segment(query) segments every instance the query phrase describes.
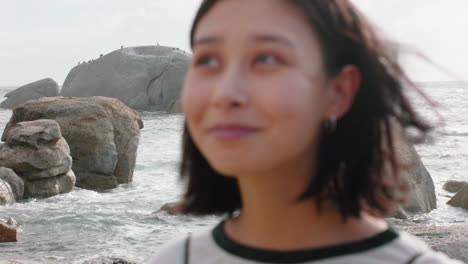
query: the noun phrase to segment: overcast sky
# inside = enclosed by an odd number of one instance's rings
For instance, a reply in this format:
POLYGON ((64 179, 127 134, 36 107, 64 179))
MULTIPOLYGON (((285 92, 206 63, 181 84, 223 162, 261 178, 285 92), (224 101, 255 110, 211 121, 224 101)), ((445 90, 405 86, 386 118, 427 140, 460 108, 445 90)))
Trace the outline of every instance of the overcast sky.
MULTIPOLYGON (((162 45, 167 45, 189 50, 188 37, 191 22, 200 0, 0 0, 0 86, 17 86, 44 78, 51 77, 61 85, 70 69, 80 61, 89 60, 124 46, 155 45, 157 41, 162 45)), ((468 80, 468 0, 354 0, 364 13, 388 35, 401 42, 420 50, 438 64, 461 79, 468 80)), ((450 78, 426 65, 409 61, 407 64, 414 78, 419 81, 446 80, 450 78)))

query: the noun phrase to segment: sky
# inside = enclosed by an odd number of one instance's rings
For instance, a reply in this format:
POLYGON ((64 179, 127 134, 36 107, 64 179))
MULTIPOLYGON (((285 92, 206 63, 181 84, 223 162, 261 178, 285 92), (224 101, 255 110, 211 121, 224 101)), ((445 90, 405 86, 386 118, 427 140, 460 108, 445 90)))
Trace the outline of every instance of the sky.
MULTIPOLYGON (((160 45, 173 46, 189 51, 189 30, 200 0, 27 0, 0 0, 0 86, 19 86, 44 78, 53 78, 61 85, 72 67, 80 61, 93 59, 117 49, 121 46, 160 45)), ((443 70, 440 70, 428 63, 422 63, 414 56, 402 56, 402 61, 413 79, 420 81, 457 80, 468 80, 468 0, 352 0, 365 15, 387 36, 424 54, 443 70)))

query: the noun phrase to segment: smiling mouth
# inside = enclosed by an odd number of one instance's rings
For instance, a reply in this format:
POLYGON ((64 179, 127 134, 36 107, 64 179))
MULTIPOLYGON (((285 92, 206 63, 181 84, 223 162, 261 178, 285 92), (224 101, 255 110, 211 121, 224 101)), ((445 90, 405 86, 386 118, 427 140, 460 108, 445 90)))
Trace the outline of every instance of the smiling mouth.
POLYGON ((246 137, 255 133, 258 132, 258 129, 252 127, 240 125, 234 125, 219 125, 209 129, 209 133, 213 136, 218 139, 226 140, 233 139, 238 139, 246 137))

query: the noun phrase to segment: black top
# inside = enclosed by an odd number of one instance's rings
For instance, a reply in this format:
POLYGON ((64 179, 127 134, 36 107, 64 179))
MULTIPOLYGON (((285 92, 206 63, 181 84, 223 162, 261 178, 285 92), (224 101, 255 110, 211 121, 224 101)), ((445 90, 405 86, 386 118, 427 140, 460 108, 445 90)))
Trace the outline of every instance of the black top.
POLYGON ((239 257, 254 261, 276 263, 295 263, 321 260, 329 258, 358 253, 380 247, 392 241, 398 237, 398 233, 391 229, 382 232, 374 236, 358 241, 331 246, 310 249, 286 251, 277 251, 254 248, 243 245, 229 238, 225 232, 224 226, 225 222, 223 221, 215 227, 212 233, 214 239, 218 246, 230 253, 239 257))

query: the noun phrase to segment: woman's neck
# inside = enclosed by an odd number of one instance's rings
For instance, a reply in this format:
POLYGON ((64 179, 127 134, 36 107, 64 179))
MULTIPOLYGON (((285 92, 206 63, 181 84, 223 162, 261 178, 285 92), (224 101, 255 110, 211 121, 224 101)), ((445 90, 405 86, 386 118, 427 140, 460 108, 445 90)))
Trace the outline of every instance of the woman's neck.
POLYGON ((238 178, 243 204, 240 215, 227 221, 225 230, 232 239, 248 246, 274 250, 291 250, 320 247, 339 244, 364 239, 388 229, 386 222, 380 218, 376 218, 364 213, 360 219, 350 218, 344 222, 336 207, 329 203, 324 202, 319 211, 314 200, 301 201, 297 199, 308 182, 296 175, 291 177, 269 175, 268 177, 248 176, 238 178))

